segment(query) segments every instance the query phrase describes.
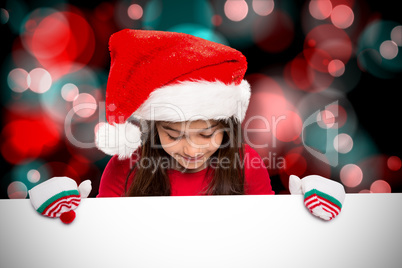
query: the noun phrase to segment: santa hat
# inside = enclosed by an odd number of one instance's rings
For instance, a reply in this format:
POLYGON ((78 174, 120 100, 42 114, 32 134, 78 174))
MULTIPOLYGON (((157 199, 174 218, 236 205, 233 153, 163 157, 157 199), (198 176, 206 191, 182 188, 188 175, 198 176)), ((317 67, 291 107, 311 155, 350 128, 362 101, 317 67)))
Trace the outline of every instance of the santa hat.
POLYGON ((45 216, 54 218, 59 217, 63 223, 71 223, 75 218, 75 214, 74 209, 78 207, 82 198, 86 198, 89 194, 91 190, 91 181, 87 180, 81 183, 79 187, 77 187, 77 183, 72 179, 67 177, 54 177, 49 179, 29 190, 30 200, 35 210, 45 216))
POLYGON ((337 216, 341 211, 345 196, 345 191, 343 185, 335 181, 316 175, 307 176, 302 179, 292 174, 289 179, 289 189, 291 194, 304 194, 304 203, 308 210, 314 215, 325 220, 331 220, 337 216))
POLYGON ((213 119, 218 120, 233 117, 240 122, 244 119, 250 97, 250 86, 243 78, 247 68, 246 58, 238 51, 227 46, 182 33, 126 29, 112 35, 109 42, 111 64, 106 93, 106 118, 108 123, 100 124, 96 134, 96 144, 98 148, 107 154, 112 155, 118 154, 120 159, 128 158, 140 145, 141 132, 138 126, 129 122, 133 120, 137 121, 148 120, 178 122, 213 119))

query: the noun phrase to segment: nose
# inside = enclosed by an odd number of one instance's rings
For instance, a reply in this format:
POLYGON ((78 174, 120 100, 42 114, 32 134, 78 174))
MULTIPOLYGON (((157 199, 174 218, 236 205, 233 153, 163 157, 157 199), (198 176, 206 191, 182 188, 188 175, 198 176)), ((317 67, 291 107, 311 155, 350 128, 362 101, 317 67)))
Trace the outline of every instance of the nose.
POLYGON ((195 158, 201 155, 202 155, 201 148, 198 148, 191 145, 190 143, 186 142, 186 143, 183 147, 184 156, 187 157, 195 158))

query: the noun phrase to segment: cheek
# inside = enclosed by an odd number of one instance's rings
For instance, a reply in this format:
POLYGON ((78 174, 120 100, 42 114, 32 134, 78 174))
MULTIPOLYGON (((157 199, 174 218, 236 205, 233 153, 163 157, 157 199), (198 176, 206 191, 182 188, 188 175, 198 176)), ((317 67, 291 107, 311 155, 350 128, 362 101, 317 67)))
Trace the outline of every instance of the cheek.
POLYGON ((219 148, 222 143, 223 137, 223 132, 220 132, 215 135, 214 136, 211 141, 210 143, 210 147, 211 149, 215 149, 215 150, 219 148))
POLYGON ((158 138, 160 138, 161 145, 165 152, 166 152, 170 155, 171 155, 179 149, 180 145, 179 146, 179 141, 175 141, 170 139, 167 135, 162 135, 158 138))
POLYGON ((166 144, 169 144, 169 140, 168 137, 165 137, 167 136, 162 134, 161 136, 159 133, 159 139, 162 146, 163 147, 165 147, 166 144))

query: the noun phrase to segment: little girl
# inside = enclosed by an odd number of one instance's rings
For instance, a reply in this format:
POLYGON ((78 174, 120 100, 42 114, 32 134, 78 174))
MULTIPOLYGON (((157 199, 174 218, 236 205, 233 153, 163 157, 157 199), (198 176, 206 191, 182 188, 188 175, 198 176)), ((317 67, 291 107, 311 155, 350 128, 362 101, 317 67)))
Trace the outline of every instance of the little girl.
POLYGON ((240 126, 245 116, 250 97, 250 85, 243 79, 247 66, 246 58, 235 49, 186 34, 143 30, 121 30, 110 38, 111 64, 106 96, 106 116, 108 123, 99 127, 96 136, 96 142, 99 149, 113 156, 106 167, 101 179, 98 197, 143 196, 168 196, 209 195, 274 194, 267 170, 258 154, 250 147, 242 143, 240 126))

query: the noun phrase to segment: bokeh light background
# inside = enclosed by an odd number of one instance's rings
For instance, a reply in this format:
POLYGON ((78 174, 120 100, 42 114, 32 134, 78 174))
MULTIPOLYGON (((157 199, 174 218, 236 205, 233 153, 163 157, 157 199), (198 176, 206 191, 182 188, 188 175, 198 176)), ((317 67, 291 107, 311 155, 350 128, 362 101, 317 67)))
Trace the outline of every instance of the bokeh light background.
POLYGON ((187 33, 231 46, 243 52, 250 64, 245 78, 252 84, 252 97, 244 126, 247 141, 264 159, 270 173, 274 190, 281 194, 287 193, 288 176, 293 173, 301 177, 311 174, 318 174, 343 183, 348 193, 402 192, 400 116, 400 92, 402 88, 402 20, 395 1, 327 0, 296 1, 286 0, 194 0, 146 0, 86 1, 43 0, 39 1, 8 0, 1 7, 2 50, 1 57, 1 114, 2 126, 0 143, 1 163, 0 198, 28 198, 28 189, 54 176, 68 176, 79 182, 90 178, 94 187, 91 196, 96 196, 102 171, 110 158, 94 147, 94 131, 100 123, 105 121, 104 109, 105 91, 109 67, 108 38, 112 33, 125 28, 165 30, 187 33))

